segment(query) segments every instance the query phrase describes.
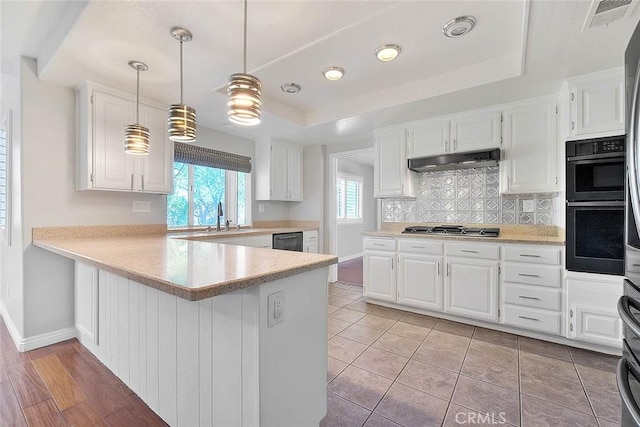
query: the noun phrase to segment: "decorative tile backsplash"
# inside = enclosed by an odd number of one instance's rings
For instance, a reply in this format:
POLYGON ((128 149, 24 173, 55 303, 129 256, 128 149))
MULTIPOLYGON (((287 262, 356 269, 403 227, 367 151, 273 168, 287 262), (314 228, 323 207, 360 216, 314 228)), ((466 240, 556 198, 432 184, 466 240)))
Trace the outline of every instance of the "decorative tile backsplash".
POLYGON ((382 222, 425 222, 444 223, 529 224, 557 225, 556 207, 558 202, 558 195, 553 193, 518 195, 500 195, 499 190, 499 167, 479 168, 418 173, 417 200, 399 199, 382 199, 382 222), (526 202, 533 206, 525 206, 526 202))

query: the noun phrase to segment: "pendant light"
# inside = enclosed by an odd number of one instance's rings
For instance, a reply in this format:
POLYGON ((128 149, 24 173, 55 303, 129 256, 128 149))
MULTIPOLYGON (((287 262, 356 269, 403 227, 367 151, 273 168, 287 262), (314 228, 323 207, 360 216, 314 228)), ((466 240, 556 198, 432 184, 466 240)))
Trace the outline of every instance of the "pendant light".
POLYGON ((124 148, 126 153, 138 155, 147 155, 149 152, 149 129, 139 124, 139 101, 140 71, 148 71, 148 66, 140 61, 132 60, 127 63, 131 68, 135 69, 137 74, 136 85, 136 123, 125 127, 125 133, 124 148))
POLYGON ((231 122, 242 125, 256 125, 260 123, 261 119, 261 81, 256 77, 246 73, 247 30, 247 0, 244 0, 244 35, 243 58, 243 72, 232 74, 229 78, 227 89, 228 101, 228 117, 231 122))
POLYGON ((171 36, 180 42, 180 103, 169 105, 168 126, 169 139, 176 142, 194 142, 196 139, 196 113, 194 108, 188 106, 183 103, 183 42, 188 42, 192 40, 192 34, 189 30, 179 27, 174 27, 170 29, 171 36))

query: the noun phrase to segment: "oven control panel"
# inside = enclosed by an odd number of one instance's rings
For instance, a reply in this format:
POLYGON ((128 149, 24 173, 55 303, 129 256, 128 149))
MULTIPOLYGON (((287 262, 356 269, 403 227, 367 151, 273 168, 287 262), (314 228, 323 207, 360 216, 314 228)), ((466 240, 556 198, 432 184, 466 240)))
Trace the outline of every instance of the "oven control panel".
POLYGON ((604 138, 596 140, 576 141, 570 141, 567 146, 567 157, 582 156, 603 155, 613 153, 625 153, 625 141, 624 137, 616 137, 614 138, 604 138))

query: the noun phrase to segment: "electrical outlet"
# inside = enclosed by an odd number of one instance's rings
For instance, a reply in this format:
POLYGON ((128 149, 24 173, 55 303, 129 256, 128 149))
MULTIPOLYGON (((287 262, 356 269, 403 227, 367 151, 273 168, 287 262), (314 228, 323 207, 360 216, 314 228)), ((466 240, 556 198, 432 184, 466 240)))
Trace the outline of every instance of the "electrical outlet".
POLYGON ((150 201, 133 201, 132 204, 132 212, 142 212, 147 213, 151 211, 150 201))
POLYGON ((534 200, 532 199, 527 199, 522 201, 523 211, 524 212, 533 212, 534 210, 534 200))
POLYGON ((264 213, 265 209, 265 208, 264 204, 258 204, 258 207, 259 213, 264 213))
POLYGON ((268 302, 268 327, 270 327, 283 322, 284 320, 284 295, 283 291, 279 291, 267 296, 268 302))

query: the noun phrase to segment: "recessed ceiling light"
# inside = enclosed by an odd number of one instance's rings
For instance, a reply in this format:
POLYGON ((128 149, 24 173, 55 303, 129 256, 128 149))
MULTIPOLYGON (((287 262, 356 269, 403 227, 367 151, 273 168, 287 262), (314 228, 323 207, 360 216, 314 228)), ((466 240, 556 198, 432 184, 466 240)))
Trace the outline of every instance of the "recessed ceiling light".
POLYGON ((387 44, 383 45, 376 49, 375 54, 377 58, 381 61, 385 62, 390 61, 394 59, 399 55, 401 51, 401 47, 397 45, 393 44, 387 44))
POLYGON ((300 92, 302 88, 301 85, 295 83, 289 82, 281 84, 281 90, 286 93, 293 94, 300 92))
POLYGON ((322 72, 323 76, 327 79, 333 81, 341 79, 345 73, 345 70, 342 68, 334 66, 333 66, 323 69, 322 72))
POLYGON ((453 38, 459 37, 464 35, 470 32, 474 27, 476 23, 476 18, 472 16, 460 16, 453 19, 446 24, 443 28, 443 32, 446 37, 453 38))

